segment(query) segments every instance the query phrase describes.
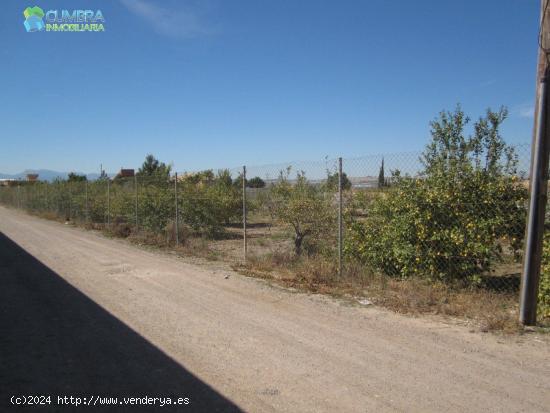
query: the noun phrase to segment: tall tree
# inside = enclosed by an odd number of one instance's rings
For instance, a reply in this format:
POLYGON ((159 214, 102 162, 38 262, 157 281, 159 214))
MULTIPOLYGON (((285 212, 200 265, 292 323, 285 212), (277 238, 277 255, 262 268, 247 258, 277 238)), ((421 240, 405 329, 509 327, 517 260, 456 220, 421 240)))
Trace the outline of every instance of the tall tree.
POLYGON ((515 174, 518 160, 513 147, 506 144, 500 133, 500 126, 507 117, 508 113, 507 108, 501 107, 498 112, 487 109, 485 117, 480 117, 474 125, 474 136, 465 136, 464 129, 470 120, 458 105, 454 112, 445 111, 440 114, 439 118, 431 122, 431 129, 432 139, 420 159, 425 168, 424 173, 428 176, 442 175, 448 177, 460 177, 472 171, 477 171, 489 176, 499 176, 505 174, 515 174))
POLYGON ((106 180, 108 179, 108 175, 106 174, 105 170, 101 169, 100 176, 99 175, 98 180, 106 180))
MULTIPOLYGON (((327 178, 327 188, 330 190, 337 191, 338 189, 338 185, 339 179, 338 172, 331 173, 327 170, 328 175, 327 178)), ((346 173, 344 173, 346 172, 342 173, 341 188, 343 190, 347 190, 351 188, 352 184, 348 177, 346 173)))
POLYGON ((384 158, 382 158, 382 160, 379 172, 378 181, 378 188, 383 188, 385 185, 386 187, 385 177, 384 162, 384 158))
POLYGON ((277 182, 270 186, 270 197, 269 208, 274 217, 294 230, 294 250, 296 255, 300 256, 304 248, 304 241, 308 238, 309 247, 319 243, 324 239, 328 239, 330 232, 334 227, 336 215, 331 207, 331 198, 325 197, 321 187, 309 183, 303 171, 299 171, 296 178, 292 183, 289 178, 290 167, 285 170, 281 171, 277 182))
POLYGON ((254 188, 264 188, 266 185, 265 181, 261 178, 258 176, 251 178, 247 183, 247 187, 254 188))
POLYGON ((137 173, 138 176, 142 176, 164 178, 169 178, 171 170, 171 166, 164 163, 155 158, 152 154, 148 154, 145 159, 142 165, 139 169, 137 173))
POLYGON ((87 177, 84 175, 79 175, 75 173, 72 172, 68 174, 68 182, 82 182, 87 181, 87 177))

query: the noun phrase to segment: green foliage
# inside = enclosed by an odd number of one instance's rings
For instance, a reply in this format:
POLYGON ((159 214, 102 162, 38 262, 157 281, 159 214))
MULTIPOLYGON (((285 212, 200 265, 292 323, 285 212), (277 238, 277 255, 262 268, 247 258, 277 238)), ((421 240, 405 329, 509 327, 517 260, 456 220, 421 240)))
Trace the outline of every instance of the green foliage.
POLYGON ((100 176, 99 175, 98 180, 100 180, 104 181, 108 179, 109 179, 109 178, 105 170, 101 169, 100 176))
POLYGON ((498 132, 500 124, 507 116, 504 108, 496 113, 488 110, 487 115, 476 123, 474 136, 466 138, 463 133, 467 119, 458 107, 454 113, 442 113, 440 118, 432 123, 432 140, 421 158, 426 168, 421 178, 404 177, 394 174, 392 188, 362 207, 368 212, 365 220, 352 220, 345 251, 350 255, 390 275, 403 276, 416 275, 443 279, 476 281, 480 274, 493 268, 495 262, 501 259, 505 247, 517 254, 520 250, 524 226, 527 191, 515 178, 515 158, 513 149, 505 144, 498 132))
POLYGON ((223 170, 218 170, 214 180, 220 187, 228 189, 232 186, 233 182, 230 171, 227 169, 221 169, 223 170))
POLYGON ((497 113, 488 109, 485 117, 480 118, 474 125, 474 135, 466 137, 463 130, 470 120, 458 106, 454 112, 441 112, 439 119, 431 122, 432 141, 428 144, 421 159, 425 167, 425 174, 429 176, 444 174, 449 178, 460 177, 462 173, 467 173, 473 170, 480 171, 492 176, 516 173, 517 159, 513 147, 506 145, 499 132, 500 126, 508 114, 507 109, 503 107, 497 113))
POLYGON ((139 225, 153 232, 162 233, 166 228, 170 220, 173 220, 175 215, 175 200, 173 186, 169 181, 165 180, 161 181, 158 179, 142 179, 139 184, 138 205, 138 215, 139 225))
POLYGON ((134 178, 122 178, 119 176, 111 181, 109 190, 110 194, 110 208, 111 222, 117 224, 128 223, 133 225, 135 222, 135 187, 134 178))
MULTIPOLYGON (((338 182, 339 180, 338 176, 338 172, 332 173, 328 172, 327 177, 326 185, 328 190, 333 191, 337 191, 338 189, 338 182)), ((350 189, 352 185, 346 173, 344 173, 346 172, 342 173, 342 179, 341 186, 343 190, 348 190, 350 189)))
POLYGON ((146 156, 146 157, 144 162, 137 172, 138 177, 154 177, 164 179, 168 179, 170 175, 171 170, 171 166, 165 164, 157 159, 151 154, 146 156))
POLYGON ((538 297, 538 315, 542 318, 550 318, 550 232, 546 232, 544 240, 543 252, 542 259, 541 274, 538 297))
POLYGON ((378 181, 378 188, 382 188, 386 186, 385 172, 384 167, 384 159, 382 159, 382 160, 379 172, 378 181))
POLYGON ((68 174, 68 182, 82 182, 87 181, 87 177, 84 175, 79 175, 75 173, 72 172, 68 174))
POLYGON ((99 180, 93 181, 88 184, 88 198, 89 218, 92 223, 102 223, 106 221, 107 209, 107 181, 103 179, 99 180))
MULTIPOLYGON (((265 181, 261 178, 257 176, 246 180, 246 187, 251 188, 264 188, 266 185, 265 181)), ((242 190, 242 173, 239 173, 238 177, 233 181, 233 185, 237 188, 241 188, 242 190)))
MULTIPOLYGON (((240 221, 242 213, 242 192, 234 186, 229 171, 220 169, 216 174, 211 170, 180 176, 178 182, 178 200, 179 220, 182 225, 187 225, 201 235, 217 237, 224 233, 226 225, 234 221, 240 221)), ((175 180, 154 172, 152 175, 141 175, 137 177, 137 200, 138 224, 141 229, 162 234, 169 230, 175 219, 175 180)), ((116 224, 135 224, 136 201, 135 182, 133 178, 121 178, 111 181, 109 190, 110 222, 116 224)), ((107 221, 107 181, 100 180, 88 183, 90 221, 102 223, 107 221)), ((60 188, 57 192, 65 198, 59 200, 65 205, 67 190, 60 188)))
MULTIPOLYGON (((136 191, 134 178, 110 181, 100 180, 84 183, 59 180, 53 183, 38 183, 31 188, 16 188, 0 191, 0 201, 33 210, 50 211, 63 218, 84 220, 87 216, 91 223, 106 223, 108 213, 114 232, 123 229, 126 236, 135 223, 136 191)), ((201 178, 194 176, 184 176, 178 184, 178 195, 179 217, 181 225, 186 224, 201 235, 214 236, 224 235, 225 225, 234 221, 240 221, 242 214, 242 193, 234 187, 228 177, 227 171, 220 171, 215 175, 208 172, 198 174, 201 178)), ((175 181, 154 177, 142 177, 137 180, 138 227, 150 232, 164 235, 172 228, 175 217, 175 181)))
POLYGON ((255 177, 254 177, 249 180, 248 181, 246 185, 250 188, 264 188, 266 185, 265 181, 261 178, 257 176, 255 177))
POLYGON ((272 215, 279 221, 291 227, 294 232, 294 250, 297 255, 301 255, 304 245, 310 253, 319 247, 322 240, 327 238, 330 231, 334 232, 336 216, 334 212, 335 208, 331 205, 331 200, 322 189, 311 184, 306 178, 304 172, 298 172, 294 182, 289 181, 290 167, 285 171, 281 171, 278 181, 270 187, 268 207, 272 215))
MULTIPOLYGON (((233 181, 233 186, 238 189, 240 189, 242 190, 243 181, 243 177, 242 173, 239 173, 237 177, 233 181)), ((248 186, 248 178, 246 181, 246 185, 248 186)))
POLYGON ((214 181, 215 177, 213 170, 205 170, 198 172, 194 173, 186 174, 181 177, 182 182, 201 186, 210 184, 214 181))
POLYGON ((182 221, 196 231, 212 237, 219 237, 225 232, 224 226, 233 221, 240 221, 242 214, 242 190, 234 184, 228 170, 220 170, 215 174, 210 170, 193 174, 185 175, 181 180, 178 188, 179 196, 180 214, 182 221))

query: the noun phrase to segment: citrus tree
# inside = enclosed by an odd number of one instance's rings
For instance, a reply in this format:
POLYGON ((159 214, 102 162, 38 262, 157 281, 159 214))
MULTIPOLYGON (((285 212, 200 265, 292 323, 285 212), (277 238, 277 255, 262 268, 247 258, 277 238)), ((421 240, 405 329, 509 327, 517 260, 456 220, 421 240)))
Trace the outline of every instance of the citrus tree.
POLYGON ((347 254, 390 275, 401 276, 417 275, 448 280, 478 281, 480 274, 493 268, 495 262, 501 259, 505 250, 518 254, 521 247, 526 213, 525 204, 528 192, 515 176, 517 159, 513 149, 504 142, 498 130, 507 115, 506 108, 496 112, 490 110, 474 124, 474 135, 466 137, 463 130, 469 120, 458 107, 454 113, 444 112, 431 125, 432 139, 421 158, 425 170, 417 177, 402 176, 394 173, 392 187, 363 207, 368 215, 362 220, 352 220, 345 250, 347 254))
POLYGON ((304 172, 298 172, 295 181, 289 180, 290 168, 285 171, 281 171, 277 182, 271 186, 268 201, 268 208, 277 221, 292 228, 295 254, 299 256, 303 252, 304 241, 310 241, 310 247, 326 238, 335 227, 335 209, 328 194, 319 186, 315 186, 308 181, 304 172))

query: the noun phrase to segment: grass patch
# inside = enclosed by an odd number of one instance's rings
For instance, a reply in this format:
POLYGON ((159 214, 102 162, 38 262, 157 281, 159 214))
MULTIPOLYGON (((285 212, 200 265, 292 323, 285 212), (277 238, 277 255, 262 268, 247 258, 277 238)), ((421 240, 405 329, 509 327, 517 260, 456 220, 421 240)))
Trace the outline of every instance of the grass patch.
POLYGON ((245 265, 235 266, 236 270, 246 275, 267 279, 282 285, 300 290, 341 297, 366 298, 375 304, 401 314, 432 314, 464 320, 473 325, 480 331, 486 332, 490 331, 512 333, 522 331, 518 320, 517 293, 489 291, 474 287, 466 288, 451 286, 441 282, 416 278, 398 279, 378 274, 360 265, 349 265, 345 267, 342 276, 338 275, 336 261, 318 256, 312 257, 298 257, 288 253, 276 252, 262 257, 251 257, 245 265))

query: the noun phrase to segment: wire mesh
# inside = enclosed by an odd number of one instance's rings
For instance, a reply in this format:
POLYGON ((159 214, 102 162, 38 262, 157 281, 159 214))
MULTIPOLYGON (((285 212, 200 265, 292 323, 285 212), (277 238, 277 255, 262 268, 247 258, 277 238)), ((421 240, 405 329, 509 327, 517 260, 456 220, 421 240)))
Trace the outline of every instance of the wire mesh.
POLYGON ((69 221, 84 222, 97 227, 108 227, 122 237, 140 233, 143 238, 190 247, 194 252, 243 262, 245 250, 248 259, 290 262, 300 257, 319 258, 336 264, 339 255, 338 240, 339 190, 342 194, 343 246, 343 270, 359 265, 397 280, 412 277, 462 284, 505 292, 516 291, 519 285, 522 244, 525 227, 530 145, 515 145, 516 160, 512 168, 496 165, 499 172, 488 177, 481 172, 486 168, 482 159, 471 159, 472 171, 444 175, 427 172, 420 152, 349 158, 342 159, 343 171, 339 187, 338 158, 309 162, 293 162, 261 166, 247 166, 244 194, 242 168, 187 172, 171 175, 121 177, 85 182, 13 182, 0 188, 0 203, 38 213, 45 213, 69 221), (246 250, 243 244, 244 205, 246 205, 246 250))
POLYGON ((288 260, 293 255, 307 255, 322 254, 336 258, 337 250, 338 172, 336 159, 326 159, 318 162, 294 162, 256 167, 248 167, 247 174, 248 225, 249 231, 248 239, 250 256, 256 259, 268 258, 273 256, 288 260))
POLYGON ((516 145, 515 150, 516 157, 510 169, 504 164, 495 166, 494 172, 489 173, 483 159, 471 159, 464 169, 447 165, 436 171, 427 171, 420 152, 348 159, 344 160, 344 169, 351 184, 346 206, 346 255, 349 260, 356 260, 388 276, 401 278, 416 277, 491 289, 504 292, 517 291, 520 281, 522 244, 527 211, 528 185, 529 145, 516 145))

